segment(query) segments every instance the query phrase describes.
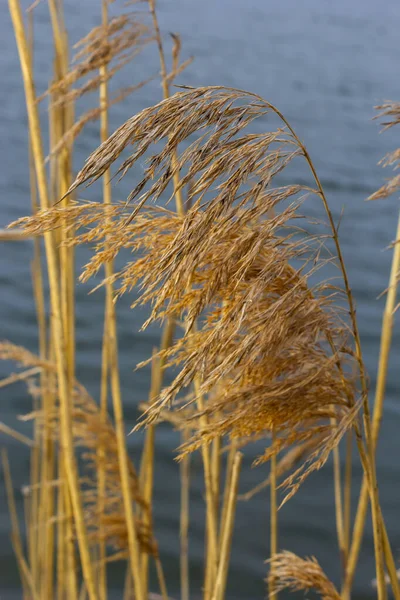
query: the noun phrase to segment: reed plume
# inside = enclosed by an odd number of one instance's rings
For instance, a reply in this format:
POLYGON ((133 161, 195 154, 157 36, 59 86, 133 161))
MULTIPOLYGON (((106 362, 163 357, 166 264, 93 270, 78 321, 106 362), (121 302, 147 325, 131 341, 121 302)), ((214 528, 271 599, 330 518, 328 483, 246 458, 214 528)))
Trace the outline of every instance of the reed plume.
POLYGON ((340 600, 341 596, 331 581, 329 580, 316 559, 312 558, 303 559, 291 552, 286 551, 276 555, 270 562, 273 568, 275 585, 277 591, 281 591, 285 589, 289 589, 293 591, 306 591, 315 590, 323 600, 340 600))
POLYGON ((129 196, 127 204, 105 208, 97 204, 73 204, 67 210, 57 207, 18 222, 29 234, 52 230, 62 218, 72 227, 84 228, 70 243, 93 243, 96 251, 80 277, 85 281, 106 262, 114 259, 122 248, 129 248, 135 257, 111 278, 118 285, 117 296, 139 286, 141 293, 133 305, 151 303, 151 315, 144 325, 177 316, 184 325, 184 335, 160 355, 168 366, 180 366, 172 385, 165 387, 146 415, 147 423, 155 419, 163 408, 178 403, 179 409, 186 404, 175 400, 200 375, 200 383, 192 400, 206 396, 207 404, 191 418, 193 437, 181 450, 182 454, 223 435, 250 440, 274 432, 275 442, 257 462, 265 460, 281 449, 316 436, 320 440, 311 462, 289 479, 293 494, 306 472, 323 465, 329 453, 355 419, 358 406, 354 359, 340 304, 341 291, 330 283, 310 283, 317 270, 327 261, 321 258, 327 235, 308 235, 300 211, 307 197, 319 191, 300 185, 273 186, 275 177, 303 152, 287 127, 261 134, 242 132, 253 120, 272 112, 271 106, 252 94, 223 88, 203 88, 184 90, 130 119, 91 155, 70 189, 99 178, 129 145, 134 151, 115 171, 122 176, 160 140, 165 147, 147 159, 143 177, 129 196), (176 173, 179 172, 181 188, 191 182, 188 198, 190 207, 182 217, 160 205, 176 173), (158 207, 144 206, 150 201, 158 207), (193 327, 197 319, 202 327, 193 327))
MULTIPOLYGON (((72 408, 71 419, 74 446, 82 457, 80 475, 84 513, 90 543, 94 550, 99 542, 99 536, 102 535, 109 550, 107 560, 126 559, 128 552, 127 524, 124 515, 116 432, 109 418, 104 422, 98 405, 82 385, 76 380, 71 395, 72 408), (104 505, 101 514, 98 513, 97 476, 100 468, 99 459, 101 446, 106 448, 106 454, 103 458, 105 473, 104 505)), ((50 373, 56 374, 56 364, 44 360, 20 346, 7 342, 0 342, 0 360, 14 361, 26 369, 28 389, 33 400, 39 399, 50 392, 57 399, 51 411, 47 413, 39 408, 19 417, 23 421, 35 421, 39 429, 49 425, 51 432, 51 438, 57 445, 60 439, 60 428, 57 384, 54 378, 47 380, 48 389, 44 389, 38 377, 43 370, 50 373)), ((151 529, 144 527, 145 514, 148 508, 141 495, 138 479, 134 465, 129 462, 131 498, 140 509, 141 517, 138 521, 139 539, 144 552, 157 555, 158 550, 151 529)), ((57 487, 61 486, 63 482, 59 480, 52 483, 57 487)), ((39 402, 33 402, 33 406, 38 406, 39 402)), ((21 380, 15 377, 14 381, 21 380)), ((25 490, 30 490, 28 485, 25 490)))

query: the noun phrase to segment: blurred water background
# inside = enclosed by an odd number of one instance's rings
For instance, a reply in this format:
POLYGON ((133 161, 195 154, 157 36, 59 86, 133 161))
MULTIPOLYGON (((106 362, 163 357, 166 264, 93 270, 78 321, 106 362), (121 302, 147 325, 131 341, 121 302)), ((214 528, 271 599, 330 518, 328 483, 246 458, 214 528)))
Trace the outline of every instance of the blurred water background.
MULTIPOLYGON (((396 130, 379 136, 379 125, 371 120, 374 114, 373 106, 387 99, 400 100, 398 68, 398 32, 400 28, 400 6, 397 0, 335 0, 288 0, 279 3, 262 0, 202 0, 159 0, 159 16, 163 33, 180 32, 185 56, 194 55, 195 61, 178 81, 190 85, 230 85, 258 93, 279 107, 308 146, 336 217, 344 207, 340 236, 357 307, 364 351, 373 390, 378 353, 383 299, 377 298, 387 285, 391 253, 385 250, 395 234, 398 200, 365 204, 365 198, 381 185, 386 174, 377 164, 382 155, 399 145, 396 130)), ((0 36, 0 228, 30 211, 26 111, 15 41, 5 1, 1 7, 0 36)), ((302 555, 315 555, 331 577, 338 579, 340 568, 337 557, 331 470, 329 466, 309 479, 294 499, 282 508, 279 545, 302 555)), ((35 350, 38 341, 30 277, 31 245, 30 241, 0 244, 0 337, 35 350)), ((228 596, 233 600, 264 598, 268 537, 267 492, 238 508, 228 596)), ((155 522, 171 595, 177 595, 179 576, 179 494, 178 467, 172 458, 179 438, 167 427, 160 427, 157 437, 156 508, 155 522)), ((382 503, 396 555, 400 557, 400 462, 400 435, 399 379, 400 333, 394 335, 385 417, 378 453, 378 467, 382 503)), ((130 312, 128 297, 119 303, 120 352, 122 380, 128 428, 135 422, 137 403, 147 398, 149 370, 132 371, 136 363, 150 354, 159 337, 156 328, 137 333, 146 311, 130 312)), ((95 396, 98 390, 103 308, 101 292, 88 296, 90 285, 77 287, 78 376, 95 396)), ((2 483, 0 487, 0 599, 20 598, 18 575, 9 538, 9 517, 2 483)), ((203 545, 203 507, 200 460, 193 458, 193 494, 191 536, 191 560, 193 589, 200 589, 203 545)), ((39 90, 44 90, 51 75, 51 40, 46 3, 37 7, 35 65, 39 90)), ((65 9, 72 43, 100 22, 98 0, 65 0, 65 9)), ((162 99, 159 83, 150 83, 111 111, 111 130, 137 111, 162 99)), ((1 390, 1 420, 21 430, 17 415, 30 410, 29 399, 22 385, 1 390)), ((368 526, 357 577, 355 598, 375 597, 369 581, 374 577, 372 533, 368 526)), ((1 443, 9 448, 16 492, 21 507, 21 486, 30 480, 27 449, 2 436, 1 443)), ((150 48, 121 75, 117 84, 129 85, 157 72, 157 56, 150 48)), ((76 169, 98 143, 98 124, 89 124, 76 145, 76 169)), ((245 491, 267 476, 266 468, 250 469, 251 457, 247 455, 240 488, 245 491)), ((115 188, 115 198, 125 198, 133 183, 128 177, 115 188)), ((134 460, 138 458, 141 437, 129 436, 129 448, 134 460)), ((119 586, 123 572, 115 574, 115 598, 121 597, 119 586)), ((0 376, 6 376, 11 365, 0 364, 0 376)), ((96 189, 84 192, 84 196, 96 198, 96 189)), ((78 262, 85 260, 85 252, 79 253, 78 262)), ((298 179, 307 177, 299 170, 298 179)))

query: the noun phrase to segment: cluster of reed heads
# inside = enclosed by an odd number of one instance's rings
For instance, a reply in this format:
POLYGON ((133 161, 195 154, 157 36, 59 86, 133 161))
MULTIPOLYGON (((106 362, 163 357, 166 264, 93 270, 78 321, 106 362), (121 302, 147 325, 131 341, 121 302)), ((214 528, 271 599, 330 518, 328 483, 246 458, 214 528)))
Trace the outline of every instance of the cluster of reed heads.
MULTIPOLYGON (((393 244, 393 261, 383 321, 379 371, 373 415, 353 299, 334 219, 308 150, 279 110, 256 94, 223 87, 180 88, 171 95, 170 86, 192 60, 181 61, 181 38, 173 33, 172 57, 166 56, 154 1, 131 7, 129 13, 110 17, 107 0, 98 6, 101 23, 77 44, 72 62, 61 0, 48 0, 54 44, 54 77, 46 93, 37 94, 33 69, 35 5, 23 16, 19 0, 9 0, 24 84, 29 125, 32 214, 18 221, 4 239, 33 237, 34 251, 32 278, 38 325, 38 350, 35 354, 6 340, 0 344, 0 357, 20 366, 0 386, 26 381, 33 409, 21 418, 32 421, 32 439, 1 423, 2 430, 30 446, 31 479, 25 490, 25 533, 21 534, 7 454, 2 455, 12 526, 12 541, 20 572, 24 599, 105 599, 111 596, 108 574, 117 560, 126 564, 123 598, 168 598, 168 580, 157 543, 153 491, 157 426, 169 422, 182 438, 177 451, 181 479, 180 545, 180 597, 220 600, 226 596, 243 449, 256 441, 266 449, 254 458, 256 464, 269 463, 269 477, 244 497, 249 501, 256 492, 269 488, 270 532, 265 556, 269 598, 276 599, 281 589, 314 590, 324 599, 350 599, 369 504, 372 518, 378 599, 384 600, 390 591, 400 599, 396 567, 379 499, 375 455, 382 414, 400 259, 400 245, 393 244), (333 585, 314 558, 301 558, 279 548, 278 507, 296 493, 307 475, 325 465, 332 453, 338 549, 335 560, 341 565, 342 581, 333 585), (135 429, 145 428, 141 462, 135 466, 128 452, 118 360, 117 301, 121 294, 132 294, 132 309, 141 304, 150 308, 144 327, 156 321, 162 329, 160 345, 141 365, 152 365, 149 401, 140 403, 141 417, 135 429), (76 378, 75 309, 75 248, 84 244, 94 251, 79 277, 83 282, 100 272, 105 295, 100 397, 95 400, 76 378), (111 107, 148 82, 150 77, 110 97, 109 80, 151 43, 158 49, 163 100, 130 118, 110 136, 108 121, 111 107), (190 454, 200 453, 204 476, 205 523, 204 582, 198 590, 190 582, 190 454), (74 179, 72 168, 74 143, 89 121, 100 120, 99 145, 74 179), (111 175, 125 176, 129 171, 136 184, 124 203, 112 200, 111 175), (364 475, 356 513, 351 505, 353 445, 357 448, 364 475), (77 187, 102 180, 102 200, 91 202, 78 199, 77 187), (302 160, 310 173, 308 187, 292 181, 290 165, 302 160), (320 228, 306 218, 309 202, 320 203, 327 217, 320 228), (45 157, 43 137, 43 102, 47 102, 51 148, 45 157), (84 94, 94 100, 94 107, 77 118, 74 104, 84 94), (118 270, 113 267, 121 250, 131 258, 118 270), (328 263, 336 268, 337 278, 326 280, 323 272, 328 263), (48 282, 50 309, 47 315, 44 282, 48 282), (168 386, 164 380, 169 370, 174 376, 168 386)), ((400 105, 381 106, 388 128, 400 121, 400 105)), ((400 187, 398 175, 372 197, 386 197, 400 187)), ((394 165, 400 158, 399 149, 384 160, 394 165)))

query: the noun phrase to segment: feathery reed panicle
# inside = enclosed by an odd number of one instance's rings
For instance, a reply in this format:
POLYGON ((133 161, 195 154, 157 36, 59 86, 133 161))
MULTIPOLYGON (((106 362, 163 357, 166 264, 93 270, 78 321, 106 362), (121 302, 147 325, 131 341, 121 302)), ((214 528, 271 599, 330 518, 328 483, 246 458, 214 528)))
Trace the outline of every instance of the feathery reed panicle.
POLYGON ((281 591, 288 588, 293 591, 306 591, 315 590, 323 600, 340 600, 341 597, 332 582, 329 580, 316 559, 312 558, 303 559, 291 552, 285 551, 274 556, 269 562, 273 571, 273 580, 276 591, 281 591))
MULTIPOLYGON (((116 432, 110 420, 104 421, 99 406, 79 382, 75 381, 72 396, 71 422, 75 448, 79 449, 83 460, 81 466, 82 497, 89 541, 93 548, 98 544, 100 535, 104 536, 105 541, 110 551, 107 560, 126 559, 128 551, 128 539, 127 524, 124 515, 116 432), (99 467, 99 450, 102 446, 108 450, 103 458, 105 474, 104 503, 102 512, 98 515, 97 474, 99 467)), ((54 381, 49 379, 45 384, 54 386, 48 390, 43 390, 43 385, 36 379, 42 370, 52 373, 56 373, 56 365, 39 357, 22 347, 3 340, 0 344, 0 360, 15 361, 24 367, 37 368, 40 372, 31 372, 27 380, 29 392, 33 398, 40 397, 48 391, 57 399, 51 413, 45 413, 43 409, 39 409, 20 417, 21 421, 35 420, 40 429, 47 423, 50 427, 52 439, 57 444, 60 438, 60 428, 58 402, 58 391, 54 381)), ((142 518, 138 522, 139 541, 144 552, 157 556, 157 545, 148 526, 144 527, 143 521, 148 508, 141 495, 138 478, 133 464, 129 461, 129 471, 131 498, 140 508, 142 518)))
MULTIPOLYGON (((143 177, 128 197, 129 206, 101 207, 95 204, 77 204, 67 211, 56 208, 16 223, 31 233, 53 229, 61 217, 72 225, 84 227, 84 232, 75 237, 73 244, 94 242, 96 251, 81 277, 86 280, 125 246, 135 255, 113 278, 122 294, 139 285, 141 293, 133 305, 151 302, 151 315, 144 325, 178 315, 185 323, 184 336, 160 354, 168 366, 179 365, 178 373, 171 385, 163 389, 157 401, 148 409, 147 420, 151 421, 200 375, 200 382, 195 395, 208 398, 204 407, 190 421, 194 435, 182 450, 183 454, 221 435, 251 439, 275 431, 275 442, 258 461, 266 460, 279 450, 317 435, 321 441, 313 453, 314 466, 304 465, 306 472, 323 465, 330 451, 353 422, 359 407, 351 343, 340 306, 341 291, 331 284, 311 283, 317 270, 328 260, 321 258, 327 236, 307 235, 300 208, 308 196, 319 192, 299 184, 273 186, 275 177, 303 152, 296 139, 285 127, 260 134, 242 132, 252 121, 271 112, 270 106, 255 95, 224 88, 201 88, 182 91, 131 118, 91 155, 69 190, 100 177, 129 145, 134 149, 116 170, 122 176, 158 141, 165 143, 160 151, 147 159, 143 177), (161 203, 176 173, 181 173, 179 186, 190 184, 190 209, 181 217, 161 206, 144 208, 146 202, 161 203), (192 327, 197 319, 202 326, 192 327), (296 224, 302 218, 303 228, 296 224)), ((289 483, 297 489, 292 475, 289 483)), ((302 481, 302 470, 295 473, 302 481)))
MULTIPOLYGON (((379 112, 375 118, 384 119, 382 122, 385 131, 396 125, 400 124, 400 102, 388 102, 378 106, 376 108, 379 112)), ((371 200, 386 198, 396 192, 400 189, 400 175, 395 175, 390 178, 388 182, 371 195, 368 199, 371 200)), ((397 170, 400 165, 400 148, 397 149, 387 154, 379 163, 384 167, 391 166, 397 170)))

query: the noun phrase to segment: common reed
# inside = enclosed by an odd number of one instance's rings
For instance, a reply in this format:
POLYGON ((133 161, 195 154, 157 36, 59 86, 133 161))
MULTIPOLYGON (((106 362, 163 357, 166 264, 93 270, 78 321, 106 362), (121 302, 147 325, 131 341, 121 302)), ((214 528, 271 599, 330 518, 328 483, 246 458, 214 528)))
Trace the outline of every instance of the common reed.
MULTIPOLYGON (((12 224, 19 237, 31 236, 35 239, 34 288, 38 317, 39 355, 5 341, 0 346, 0 358, 18 362, 22 370, 0 382, 1 387, 25 379, 32 399, 32 411, 22 418, 33 421, 33 440, 3 424, 0 429, 31 447, 31 480, 26 493, 27 550, 21 541, 7 458, 3 461, 13 525, 13 540, 26 598, 109 598, 108 567, 115 561, 126 561, 125 598, 152 598, 149 564, 153 560, 162 600, 169 598, 153 520, 153 490, 157 425, 164 420, 182 433, 177 457, 181 462, 181 598, 187 600, 200 592, 190 585, 189 502, 191 453, 199 451, 203 467, 205 494, 205 549, 202 594, 206 600, 222 600, 226 595, 237 501, 270 486, 270 550, 269 597, 274 600, 282 589, 315 590, 325 599, 349 599, 368 506, 371 502, 378 598, 387 598, 386 569, 395 598, 400 598, 395 564, 379 501, 375 455, 384 398, 400 257, 399 244, 394 245, 392 272, 387 295, 374 414, 370 414, 367 382, 354 301, 341 249, 337 227, 311 157, 289 122, 276 107, 254 93, 224 87, 182 88, 171 96, 170 85, 192 59, 181 61, 181 40, 175 33, 169 68, 154 0, 148 1, 148 16, 139 11, 110 18, 107 0, 98 5, 102 23, 81 40, 71 63, 60 1, 49 1, 55 56, 54 78, 45 94, 36 94, 32 65, 33 39, 26 33, 19 0, 9 0, 25 86, 31 150, 32 214, 12 224), (334 451, 335 515, 343 576, 340 593, 314 559, 302 559, 289 552, 279 552, 278 497, 283 488, 282 503, 290 500, 310 473, 322 468, 334 451), (155 322, 164 327, 159 348, 137 366, 151 365, 150 394, 135 429, 146 429, 140 466, 134 465, 128 454, 118 358, 117 318, 119 296, 133 293, 132 308, 142 305, 150 309, 142 329, 155 322), (75 248, 84 245, 92 248, 92 255, 79 277, 82 282, 101 272, 105 295, 100 397, 95 401, 75 376, 75 248), (153 42, 158 49, 163 100, 139 112, 109 136, 109 109, 155 76, 151 74, 111 98, 109 87, 112 76, 153 42), (269 478, 245 496, 238 495, 243 448, 262 441, 265 449, 254 458, 255 466, 270 461, 269 478), (75 178, 72 172, 73 143, 89 120, 100 120, 100 144, 75 178), (354 435, 364 476, 353 532, 350 536, 351 439, 354 435), (112 201, 111 178, 129 173, 136 184, 124 203, 112 201), (102 179, 102 201, 90 202, 76 199, 77 187, 102 179), (37 103, 49 100, 50 146, 46 160, 37 103), (51 309, 46 315, 39 239, 44 236, 51 309), (74 102, 83 95, 99 91, 95 107, 76 117, 74 102), (293 181, 292 162, 302 160, 311 175, 309 186, 293 181), (325 215, 324 224, 307 219, 309 202, 320 203, 325 215), (346 433, 347 458, 343 474, 338 447, 346 433), (115 260, 122 250, 131 258, 115 270, 115 260), (275 124, 261 134, 253 132, 256 119, 260 125, 275 124), (330 264, 335 266, 340 277, 327 279, 330 264), (171 369, 172 383, 164 384, 164 374, 171 369), (109 396, 114 410, 108 414, 109 396)), ((399 106, 390 103, 381 107, 391 126, 398 122, 399 106)), ((399 188, 396 177, 372 197, 384 197, 399 188)), ((385 165, 398 162, 398 150, 385 159, 385 165)))

